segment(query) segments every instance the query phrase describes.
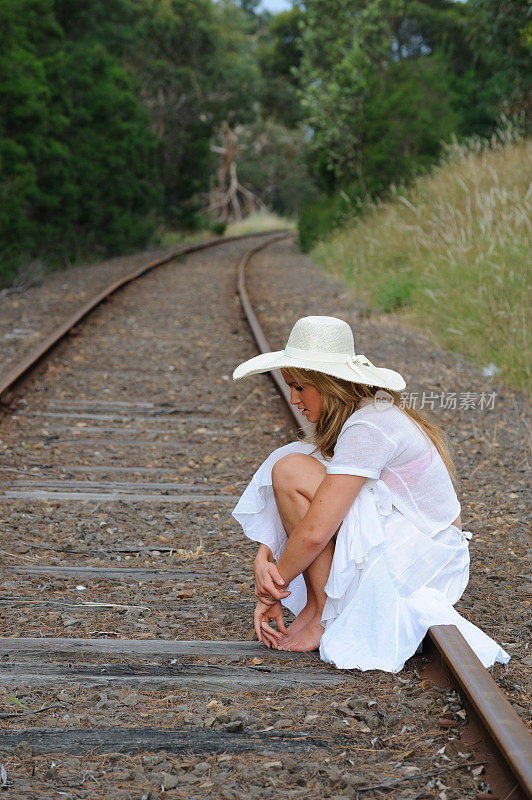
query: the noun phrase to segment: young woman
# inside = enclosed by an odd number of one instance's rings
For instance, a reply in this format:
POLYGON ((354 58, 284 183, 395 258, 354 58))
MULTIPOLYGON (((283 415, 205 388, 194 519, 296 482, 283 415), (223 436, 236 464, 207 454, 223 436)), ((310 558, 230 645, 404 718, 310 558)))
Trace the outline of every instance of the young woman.
POLYGON ((377 669, 397 672, 418 648, 430 625, 456 624, 485 666, 510 658, 494 641, 452 608, 466 588, 469 574, 469 533, 461 531, 460 505, 452 484, 453 465, 442 432, 412 409, 400 407, 399 391, 405 387, 404 379, 394 370, 375 367, 364 355, 355 355, 352 331, 344 321, 331 317, 304 317, 295 324, 284 351, 259 355, 240 365, 233 374, 234 380, 279 368, 291 392, 291 401, 314 427, 312 443, 295 442, 275 450, 258 469, 233 512, 248 537, 260 543, 254 565, 257 604, 254 619, 257 636, 267 647, 295 651, 320 650, 321 659, 342 668, 377 669), (297 616, 287 630, 284 624, 281 605, 285 605, 297 616))

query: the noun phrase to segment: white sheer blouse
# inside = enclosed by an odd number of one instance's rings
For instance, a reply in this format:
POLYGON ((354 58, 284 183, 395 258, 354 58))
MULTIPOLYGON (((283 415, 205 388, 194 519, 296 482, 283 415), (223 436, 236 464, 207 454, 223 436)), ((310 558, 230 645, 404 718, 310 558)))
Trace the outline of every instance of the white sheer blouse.
POLYGON ((347 474, 382 480, 390 490, 393 505, 420 529, 431 537, 453 523, 460 513, 460 505, 447 469, 440 455, 430 440, 404 411, 395 405, 382 409, 369 401, 348 418, 339 435, 332 458, 327 464, 327 474, 347 474))

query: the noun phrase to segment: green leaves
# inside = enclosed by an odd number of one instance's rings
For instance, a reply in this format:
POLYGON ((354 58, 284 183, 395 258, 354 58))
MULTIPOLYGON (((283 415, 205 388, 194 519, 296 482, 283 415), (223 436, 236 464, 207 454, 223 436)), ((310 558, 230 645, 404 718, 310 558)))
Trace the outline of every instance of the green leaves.
POLYGON ((25 709, 29 708, 24 704, 17 698, 13 696, 6 694, 5 696, 7 700, 8 700, 24 709, 25 709))

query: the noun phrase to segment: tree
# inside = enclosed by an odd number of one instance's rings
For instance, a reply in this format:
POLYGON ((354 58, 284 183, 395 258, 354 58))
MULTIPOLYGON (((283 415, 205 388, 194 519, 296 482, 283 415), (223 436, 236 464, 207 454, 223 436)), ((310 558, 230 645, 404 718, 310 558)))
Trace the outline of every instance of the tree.
POLYGON ((61 103, 69 122, 65 139, 76 165, 77 203, 72 233, 77 241, 84 236, 92 252, 124 252, 144 244, 153 232, 161 202, 161 186, 158 167, 158 150, 156 138, 150 130, 148 114, 136 97, 137 88, 133 78, 118 61, 111 56, 100 43, 89 40, 69 47, 66 58, 61 97, 61 103))
MULTIPOLYGON (((156 138, 150 130, 148 117, 136 96, 137 89, 133 77, 113 54, 75 23, 75 9, 68 21, 79 34, 69 40, 58 22, 53 0, 26 0, 22 5, 14 0, 4 0, 0 6, 0 79, 4 88, 0 99, 0 244, 3 277, 15 273, 18 263, 38 256, 50 261, 74 258, 88 252, 113 253, 144 244, 154 229, 159 201, 159 184, 156 138)), ((90 19, 88 0, 81 5, 90 19)), ((95 8, 103 5, 94 0, 95 8)))
POLYGON ((288 128, 269 118, 256 120, 240 137, 242 151, 239 157, 239 174, 243 183, 262 199, 268 208, 281 215, 296 217, 303 202, 316 193, 316 189, 306 162, 305 131, 300 128, 288 128))
POLYGON ((478 66, 483 75, 486 91, 485 93, 495 115, 503 111, 507 113, 521 112, 530 113, 532 103, 530 59, 532 50, 532 29, 531 6, 524 0, 468 0, 472 23, 468 32, 468 38, 475 55, 478 66))
POLYGON ((299 44, 300 30, 304 17, 303 11, 298 6, 288 11, 281 12, 270 18, 261 33, 257 50, 257 56, 262 78, 262 85, 260 98, 263 116, 268 117, 288 127, 295 127, 302 119, 302 109, 299 101, 297 73, 301 60, 301 52, 299 44))
POLYGON ((150 114, 153 128, 160 142, 160 162, 164 185, 164 204, 166 217, 178 226, 186 217, 187 209, 194 210, 189 200, 208 188, 208 177, 214 171, 216 162, 210 148, 210 137, 223 120, 235 124, 253 117, 253 103, 258 94, 258 72, 247 35, 247 23, 245 13, 229 2, 214 3, 209 0, 143 0, 139 3, 135 49, 129 56, 129 61, 141 85, 140 98, 150 114))
POLYGON ((368 3, 363 0, 308 0, 302 34, 302 57, 299 72, 299 79, 302 87, 301 100, 307 123, 313 133, 311 146, 317 156, 317 170, 324 185, 332 188, 341 178, 351 180, 361 175, 363 154, 362 130, 369 77, 373 72, 382 70, 392 57, 393 31, 393 19, 404 6, 403 0, 372 0, 368 3))
POLYGON ((137 0, 77 0, 73 3, 69 0, 54 0, 53 4, 55 17, 69 42, 96 41, 103 46, 110 55, 121 58, 131 46, 134 39, 134 31, 137 0))
POLYGON ((0 6, 0 81, 2 88, 0 95, 0 238, 1 276, 4 280, 15 273, 21 255, 34 256, 41 242, 43 233, 39 221, 40 214, 51 202, 50 191, 55 177, 62 181, 63 197, 72 200, 72 184, 68 176, 72 156, 62 142, 66 121, 53 104, 53 94, 48 75, 59 68, 62 60, 63 35, 53 15, 53 0, 27 0, 22 14, 18 0, 4 0, 0 6))
POLYGON ((408 181, 421 171, 427 170, 438 158, 442 140, 448 140, 458 127, 459 117, 453 109, 452 96, 449 86, 449 75, 448 62, 441 56, 435 55, 412 59, 405 59, 392 63, 385 72, 369 80, 363 132, 363 165, 361 173, 363 191, 373 196, 381 195, 390 184, 408 181))
POLYGON ((312 134, 310 145, 321 186, 329 192, 342 185, 357 186, 360 194, 383 190, 389 181, 407 179, 419 169, 425 168, 438 157, 441 139, 448 138, 452 132, 465 133, 484 132, 493 122, 482 103, 478 73, 471 67, 473 56, 467 39, 470 16, 464 4, 440 0, 308 0, 303 25, 302 41, 303 55, 299 72, 303 108, 312 134))
POLYGON ((211 144, 211 150, 221 156, 219 167, 216 174, 216 179, 209 194, 209 210, 220 222, 241 221, 244 217, 265 206, 262 201, 249 189, 240 183, 237 173, 237 160, 241 150, 238 137, 243 131, 237 128, 233 131, 225 120, 220 129, 220 144, 211 144))

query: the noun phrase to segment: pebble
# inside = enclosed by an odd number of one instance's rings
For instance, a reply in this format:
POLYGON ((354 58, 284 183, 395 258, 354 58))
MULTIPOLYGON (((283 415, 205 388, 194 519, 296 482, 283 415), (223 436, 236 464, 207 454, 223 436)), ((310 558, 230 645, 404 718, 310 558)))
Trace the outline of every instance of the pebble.
POLYGON ((195 766, 192 772, 196 775, 202 775, 211 769, 211 766, 209 762, 198 762, 195 766))
POLYGON ((294 757, 287 755, 282 755, 280 759, 283 767, 291 772, 299 769, 299 763, 294 757))
POLYGON ((368 727, 372 729, 380 725, 382 721, 380 714, 376 711, 369 711, 362 716, 362 721, 365 722, 368 727))
POLYGON ((367 709, 367 702, 358 698, 350 698, 347 702, 347 707, 356 713, 364 713, 367 709))
POLYGON ((159 764, 164 760, 164 756, 160 754, 149 754, 141 756, 141 762, 145 767, 150 768, 159 764))
POLYGON ((236 720, 230 722, 225 725, 225 730, 229 731, 230 732, 237 732, 243 730, 243 722, 240 720, 236 720))
POLYGON ((14 758, 21 760, 28 759, 33 757, 33 749, 29 742, 25 741, 21 741, 15 748, 13 752, 14 758))
POLYGON ((136 706, 138 703, 140 698, 138 693, 129 693, 123 697, 121 703, 126 706, 131 707, 136 706))
POLYGON ((348 772, 344 772, 340 778, 340 784, 341 788, 360 788, 364 786, 367 782, 365 778, 359 775, 348 772))
POLYGON ((163 773, 162 781, 161 786, 164 791, 173 789, 179 784, 180 780, 177 776, 167 773, 163 773))
POLYGON ((333 765, 320 770, 321 773, 323 771, 331 782, 337 782, 341 777, 342 773, 339 767, 333 765))
POLYGON ((57 767, 56 763, 52 761, 50 765, 46 771, 44 776, 46 780, 53 780, 56 778, 57 774, 57 767))

